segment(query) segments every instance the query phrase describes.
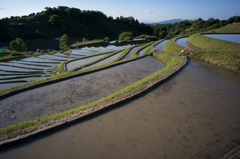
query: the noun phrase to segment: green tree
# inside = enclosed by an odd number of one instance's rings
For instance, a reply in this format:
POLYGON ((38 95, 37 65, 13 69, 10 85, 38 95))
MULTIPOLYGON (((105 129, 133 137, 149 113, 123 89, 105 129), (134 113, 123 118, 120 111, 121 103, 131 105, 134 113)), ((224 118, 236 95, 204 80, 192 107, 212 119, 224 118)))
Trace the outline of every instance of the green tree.
POLYGON ((27 49, 27 48, 24 42, 23 43, 23 39, 19 38, 15 38, 17 39, 10 42, 10 49, 16 51, 21 52, 22 51, 26 51, 27 49))
POLYGON ((162 39, 168 34, 164 31, 161 31, 159 34, 159 38, 162 39))
POLYGON ((104 38, 104 41, 108 42, 109 40, 110 42, 110 38, 108 36, 104 38))
POLYGON ((60 26, 61 22, 61 21, 58 15, 51 15, 48 22, 52 24, 54 26, 60 26))
POLYGON ((60 41, 60 47, 59 45, 60 49, 69 49, 70 47, 71 42, 68 36, 66 35, 68 34, 63 34, 65 35, 61 36, 59 43, 60 41))
POLYGON ((133 40, 133 33, 131 32, 123 32, 123 33, 119 35, 119 40, 133 40))
POLYGON ((88 39, 84 37, 83 38, 82 42, 84 42, 88 41, 88 39))

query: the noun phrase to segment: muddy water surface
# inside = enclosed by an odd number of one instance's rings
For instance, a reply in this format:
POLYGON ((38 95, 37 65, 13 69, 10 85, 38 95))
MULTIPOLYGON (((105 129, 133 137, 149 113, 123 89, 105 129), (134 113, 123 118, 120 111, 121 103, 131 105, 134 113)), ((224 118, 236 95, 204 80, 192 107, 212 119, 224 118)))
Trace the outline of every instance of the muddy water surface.
POLYGON ((163 68, 165 66, 156 60, 149 57, 145 57, 140 59, 130 62, 97 72, 83 76, 78 77, 67 80, 28 91, 0 100, 0 128, 4 127, 11 124, 15 124, 22 121, 36 119, 40 117, 48 116, 66 110, 79 107, 80 105, 100 99, 122 89, 163 68))
POLYGON ((240 130, 232 131, 240 126, 240 113, 239 100, 240 89, 222 79, 218 76, 208 71, 194 62, 189 61, 188 65, 175 76, 138 98, 93 118, 87 120, 27 143, 1 152, 0 157, 5 159, 16 158, 33 158, 37 159, 48 158, 115 158, 119 159, 132 158, 140 159, 145 158, 176 159, 197 158, 201 159, 210 157, 219 159, 226 152, 239 144, 239 140, 234 140, 240 136, 240 130), (212 157, 211 156, 223 148, 224 149, 212 157), (228 147, 224 146, 231 143, 228 147), (221 140, 215 144, 220 138, 221 140))

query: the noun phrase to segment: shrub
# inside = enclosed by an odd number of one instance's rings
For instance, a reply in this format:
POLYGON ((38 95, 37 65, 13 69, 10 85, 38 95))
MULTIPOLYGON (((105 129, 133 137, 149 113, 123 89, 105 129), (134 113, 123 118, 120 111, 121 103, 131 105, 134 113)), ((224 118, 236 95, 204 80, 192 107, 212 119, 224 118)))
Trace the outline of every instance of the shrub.
POLYGON ((60 47, 59 45, 60 49, 69 49, 70 47, 71 42, 68 36, 66 35, 68 34, 64 34, 63 37, 62 35, 59 41, 60 43, 60 47))
POLYGON ((10 49, 16 51, 21 52, 22 51, 26 51, 27 49, 27 48, 24 42, 23 43, 23 39, 19 38, 15 38, 17 39, 10 42, 10 49))
POLYGON ((131 32, 123 32, 123 33, 119 35, 119 40, 133 40, 133 33, 131 32))

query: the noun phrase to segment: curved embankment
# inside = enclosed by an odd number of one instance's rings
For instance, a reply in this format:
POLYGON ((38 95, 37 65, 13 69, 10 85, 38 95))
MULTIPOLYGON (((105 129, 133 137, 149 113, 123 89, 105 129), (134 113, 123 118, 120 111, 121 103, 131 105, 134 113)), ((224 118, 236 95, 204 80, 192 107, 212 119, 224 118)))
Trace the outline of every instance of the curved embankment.
POLYGON ((182 37, 177 37, 179 38, 174 38, 169 40, 163 47, 163 51, 165 51, 173 53, 179 55, 185 55, 189 56, 189 55, 193 54, 194 50, 190 48, 185 47, 176 43, 176 40, 180 38, 184 38, 182 37))
POLYGON ((195 52, 192 56, 218 66, 237 72, 240 72, 240 44, 232 42, 217 39, 203 36, 199 34, 195 34, 193 35, 192 35, 187 39, 189 43, 197 47, 204 49, 204 50, 199 51, 201 50, 195 52))
POLYGON ((106 52, 102 53, 96 54, 91 55, 78 58, 74 58, 76 59, 66 61, 57 66, 54 70, 58 72, 58 73, 62 73, 67 71, 66 66, 68 63, 83 59, 96 56, 107 54, 112 53, 110 52, 106 52))
POLYGON ((240 50, 240 44, 238 43, 222 40, 209 37, 203 36, 200 34, 193 34, 186 40, 193 45, 194 45, 205 50, 216 51, 227 51, 240 50))
MULTIPOLYGON (((72 69, 71 69, 67 71, 72 71, 73 72, 81 69, 85 67, 88 67, 101 61, 109 58, 117 54, 123 50, 118 50, 116 51, 115 51, 102 57, 100 57, 96 59, 91 61, 78 66, 72 69)), ((70 63, 66 63, 65 66, 65 71, 66 69, 67 66, 66 65, 70 63)))
POLYGON ((156 53, 156 57, 164 61, 167 65, 165 68, 139 81, 134 84, 127 87, 113 94, 99 100, 80 107, 76 109, 69 110, 59 114, 55 114, 51 116, 43 118, 38 119, 34 121, 28 121, 4 128, 0 130, 1 136, 0 140, 2 141, 0 144, 0 150, 29 140, 35 137, 42 135, 59 128, 68 125, 77 121, 82 120, 86 118, 108 109, 135 97, 146 91, 158 83, 166 79, 170 76, 176 72, 185 65, 187 61, 186 57, 181 57, 164 52, 160 51, 156 53))
MULTIPOLYGON (((147 49, 148 46, 152 45, 153 43, 155 43, 155 42, 150 42, 150 43, 148 43, 140 47, 140 48, 137 49, 137 50, 135 50, 131 53, 130 58, 138 57, 141 50, 144 50, 145 51, 147 49), (145 49, 145 50, 144 49, 145 49)), ((145 55, 143 54, 144 52, 142 53, 142 55, 145 55)))

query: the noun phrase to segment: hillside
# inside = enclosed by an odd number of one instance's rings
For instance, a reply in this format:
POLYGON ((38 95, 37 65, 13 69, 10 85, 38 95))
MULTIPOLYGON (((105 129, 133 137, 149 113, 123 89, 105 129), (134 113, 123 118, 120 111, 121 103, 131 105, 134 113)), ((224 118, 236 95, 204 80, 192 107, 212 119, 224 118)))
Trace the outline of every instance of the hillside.
POLYGON ((0 32, 1 36, 0 41, 9 41, 14 39, 17 37, 24 39, 47 38, 59 37, 66 33, 69 36, 80 36, 85 37, 89 39, 99 39, 103 38, 107 36, 111 39, 116 39, 122 31, 134 31, 135 35, 142 34, 150 34, 153 32, 151 27, 139 22, 132 17, 118 17, 114 20, 111 16, 107 17, 103 12, 97 11, 82 10, 75 8, 71 8, 63 6, 59 6, 55 8, 46 7, 45 10, 39 13, 33 13, 25 16, 19 17, 4 18, 0 20, 0 32))
MULTIPOLYGON (((189 36, 196 33, 201 33, 210 31, 214 32, 213 28, 214 29, 217 29, 227 25, 232 23, 235 22, 240 22, 240 16, 234 16, 232 17, 231 17, 227 20, 222 20, 210 18, 207 20, 206 21, 200 18, 190 21, 189 20, 185 20, 177 23, 171 24, 156 24, 148 25, 152 27, 154 31, 154 35, 159 37, 160 39, 164 39, 171 38, 179 36, 189 36)), ((235 26, 230 29, 232 29, 238 30, 238 25, 235 26)), ((223 27, 222 32, 226 32, 227 30, 226 31, 223 27)), ((216 30, 216 31, 217 33, 218 31, 216 30)))

